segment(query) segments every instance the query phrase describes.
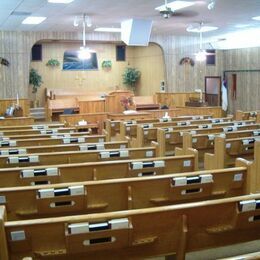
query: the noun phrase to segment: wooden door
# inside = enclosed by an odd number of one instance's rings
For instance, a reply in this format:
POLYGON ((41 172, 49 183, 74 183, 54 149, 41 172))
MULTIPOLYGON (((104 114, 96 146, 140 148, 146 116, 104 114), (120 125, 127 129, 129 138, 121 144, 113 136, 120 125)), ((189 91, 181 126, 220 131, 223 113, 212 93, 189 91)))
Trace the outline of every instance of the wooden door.
POLYGON ((208 104, 210 106, 220 106, 221 96, 221 77, 219 76, 209 76, 211 77, 206 76, 205 79, 205 100, 208 104))

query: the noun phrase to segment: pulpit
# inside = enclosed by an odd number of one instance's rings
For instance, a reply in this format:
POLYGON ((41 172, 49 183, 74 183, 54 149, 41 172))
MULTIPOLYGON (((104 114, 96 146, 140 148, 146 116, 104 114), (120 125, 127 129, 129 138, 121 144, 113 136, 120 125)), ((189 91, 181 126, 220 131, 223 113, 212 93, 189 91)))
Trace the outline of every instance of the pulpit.
POLYGON ((120 113, 124 111, 124 107, 121 102, 124 99, 133 97, 133 93, 127 90, 118 90, 116 91, 110 92, 105 98, 105 111, 111 113, 120 113))

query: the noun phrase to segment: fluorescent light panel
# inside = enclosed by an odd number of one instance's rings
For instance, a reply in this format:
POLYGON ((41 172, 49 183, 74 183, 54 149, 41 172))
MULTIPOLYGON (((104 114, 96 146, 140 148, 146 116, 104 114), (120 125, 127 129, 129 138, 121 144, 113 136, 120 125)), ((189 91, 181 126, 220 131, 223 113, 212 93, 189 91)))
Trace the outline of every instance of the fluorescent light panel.
POLYGON ((68 4, 74 1, 75 0, 48 0, 49 3, 66 4, 68 4))
POLYGON ((252 17, 253 21, 254 20, 260 21, 260 16, 255 16, 257 17, 252 17))
POLYGON ((26 18, 22 21, 22 24, 29 24, 34 25, 42 23, 46 18, 47 17, 40 17, 30 16, 26 18))
MULTIPOLYGON (((188 7, 194 5, 195 3, 187 1, 174 1, 169 3, 168 2, 167 7, 172 9, 173 11, 188 7)), ((161 11, 165 10, 165 4, 155 8, 155 10, 161 11)))
POLYGON ((106 27, 101 27, 97 28, 93 31, 102 32, 119 32, 120 33, 121 32, 121 28, 117 28, 111 27, 112 28, 106 27))
POLYGON ((200 32, 206 32, 213 31, 218 29, 218 27, 210 26, 201 26, 203 27, 197 26, 188 26, 186 30, 189 32, 199 33, 200 32))

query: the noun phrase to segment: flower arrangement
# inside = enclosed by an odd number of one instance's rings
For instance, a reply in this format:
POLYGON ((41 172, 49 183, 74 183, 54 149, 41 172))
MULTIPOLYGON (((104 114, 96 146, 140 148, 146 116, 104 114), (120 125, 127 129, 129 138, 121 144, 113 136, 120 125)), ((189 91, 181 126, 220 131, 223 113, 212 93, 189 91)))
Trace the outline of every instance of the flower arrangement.
POLYGON ((132 97, 125 97, 125 96, 121 98, 120 102, 121 104, 124 108, 124 110, 128 110, 131 105, 133 105, 133 102, 132 97))
POLYGON ((195 63, 193 59, 188 57, 185 57, 181 59, 179 64, 182 65, 188 64, 189 65, 194 66, 195 63))

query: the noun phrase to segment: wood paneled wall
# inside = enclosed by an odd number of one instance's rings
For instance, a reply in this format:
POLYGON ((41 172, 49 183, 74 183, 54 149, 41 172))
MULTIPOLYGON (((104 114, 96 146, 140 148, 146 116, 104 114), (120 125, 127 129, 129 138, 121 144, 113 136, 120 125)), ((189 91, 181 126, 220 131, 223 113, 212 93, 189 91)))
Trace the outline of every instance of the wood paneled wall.
POLYGON ((229 96, 229 111, 233 113, 237 110, 249 111, 260 110, 260 53, 260 48, 247 48, 249 49, 229 50, 224 52, 224 70, 234 70, 234 71, 226 73, 227 77, 227 81, 229 96), (232 74, 236 74, 237 78, 236 95, 236 100, 232 96, 232 84, 233 86, 232 78, 232 74))
POLYGON ((116 43, 88 43, 88 47, 96 51, 97 52, 98 66, 98 70, 84 71, 65 71, 62 69, 64 52, 67 50, 76 50, 80 48, 82 42, 74 43, 66 43, 61 41, 52 43, 47 42, 42 44, 42 50, 43 58, 42 62, 31 62, 31 67, 37 69, 43 79, 43 84, 40 90, 37 94, 41 104, 44 104, 44 89, 49 88, 53 89, 57 88, 66 89, 76 88, 89 90, 89 92, 98 91, 110 92, 116 89, 116 86, 120 86, 121 89, 125 87, 122 84, 122 75, 125 68, 128 64, 128 57, 132 51, 131 48, 126 48, 126 62, 116 62, 116 43), (46 65, 47 61, 52 58, 57 59, 60 63, 60 67, 51 68, 46 65), (112 68, 108 70, 103 69, 101 65, 104 60, 112 60, 112 68))
MULTIPOLYGON (((31 49, 34 44, 40 40, 82 40, 82 33, 66 32, 16 32, 0 31, 0 56, 7 59, 10 63, 9 67, 4 66, 0 65, 0 98, 11 98, 16 97, 18 92, 20 98, 27 98, 32 89, 28 87, 29 83, 29 75, 30 63, 31 49)), ((120 42, 120 35, 116 34, 100 33, 90 33, 86 35, 87 41, 116 42, 120 42)))
MULTIPOLYGON (((157 91, 159 91, 160 82, 164 77, 163 73, 164 71, 163 52, 159 46, 155 44, 151 44, 147 47, 126 47, 126 61, 116 61, 116 43, 88 43, 88 47, 96 51, 98 60, 98 69, 93 71, 63 71, 62 67, 63 61, 63 55, 66 50, 78 50, 82 42, 68 42, 56 41, 54 42, 42 42, 42 50, 43 60, 39 61, 31 62, 31 67, 36 69, 42 75, 43 83, 37 94, 37 99, 40 100, 40 104, 44 105, 44 92, 45 88, 58 89, 56 88, 66 89, 70 89, 74 87, 80 89, 86 89, 90 91, 99 91, 110 92, 116 89, 118 85, 120 89, 124 89, 127 87, 123 85, 122 75, 126 66, 135 67, 141 71, 141 77, 138 83, 136 94, 139 95, 152 95, 157 91), (46 66, 47 61, 52 58, 57 59, 62 64, 58 67, 53 68, 46 66), (109 70, 102 69, 101 65, 104 60, 112 60, 112 68, 109 70)), ((31 100, 33 97, 31 94, 31 100)))
POLYGON ((132 63, 134 67, 141 71, 141 76, 136 87, 136 95, 143 96, 150 96, 155 94, 153 93, 160 91, 160 85, 161 81, 165 79, 165 65, 164 61, 163 52, 159 45, 154 43, 150 43, 148 48, 146 47, 133 47, 132 58, 132 63))
MULTIPOLYGON (((217 51, 217 55, 216 66, 207 66, 203 63, 196 63, 194 67, 187 65, 179 65, 180 59, 187 56, 193 58, 199 47, 199 37, 179 37, 168 35, 157 35, 153 34, 151 38, 151 42, 155 42, 162 47, 165 66, 165 79, 167 83, 167 91, 172 92, 188 92, 192 91, 196 88, 204 89, 204 76, 222 76, 224 70, 233 69, 260 69, 260 48, 245 49, 229 51, 217 51)), ((81 33, 51 32, 6 32, 0 31, 0 56, 8 59, 10 63, 10 67, 0 66, 0 98, 11 98, 16 96, 18 91, 20 97, 28 98, 28 84, 30 60, 30 53, 32 45, 40 40, 81 40, 81 33)), ((259 73, 237 73, 237 88, 238 96, 237 101, 231 102, 231 113, 234 109, 251 110, 259 109, 259 88, 260 78, 259 73)), ((120 42, 120 34, 91 33, 87 35, 87 40, 102 42, 120 42)), ((143 94, 143 89, 139 91, 143 94)), ((206 48, 210 46, 205 45, 206 48)))
MULTIPOLYGON (((204 82, 205 76, 218 76, 222 75, 223 67, 223 52, 218 50, 217 54, 216 65, 214 66, 206 66, 206 62, 199 62, 195 61, 195 53, 199 51, 199 37, 182 36, 160 35, 154 35, 151 40, 159 44, 162 48, 164 53, 166 80, 166 90, 169 92, 192 92, 196 89, 202 89, 204 92, 204 82), (181 58, 188 57, 192 58, 195 62, 195 66, 191 66, 187 64, 183 65, 179 65, 181 58)), ((210 48, 210 45, 204 44, 203 48, 210 48)))

